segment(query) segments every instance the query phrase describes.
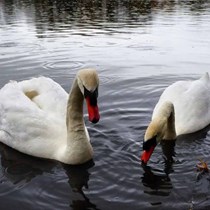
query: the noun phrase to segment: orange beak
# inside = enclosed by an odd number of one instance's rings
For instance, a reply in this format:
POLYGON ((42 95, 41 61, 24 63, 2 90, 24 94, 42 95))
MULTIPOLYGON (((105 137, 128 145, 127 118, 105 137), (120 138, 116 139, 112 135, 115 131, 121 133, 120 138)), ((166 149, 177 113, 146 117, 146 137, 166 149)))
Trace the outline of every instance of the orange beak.
POLYGON ((147 164, 147 163, 149 160, 157 144, 156 136, 154 136, 154 137, 148 140, 143 142, 143 150, 144 150, 141 156, 141 159, 142 163, 147 164))
POLYGON ((149 150, 144 150, 141 156, 141 159, 142 163, 147 164, 147 163, 149 160, 154 150, 156 145, 152 145, 154 146, 151 146, 149 150))
POLYGON ((97 104, 95 105, 91 105, 90 100, 90 99, 91 98, 87 97, 86 98, 87 107, 89 116, 89 121, 93 123, 97 123, 99 121, 100 117, 99 110, 97 104))

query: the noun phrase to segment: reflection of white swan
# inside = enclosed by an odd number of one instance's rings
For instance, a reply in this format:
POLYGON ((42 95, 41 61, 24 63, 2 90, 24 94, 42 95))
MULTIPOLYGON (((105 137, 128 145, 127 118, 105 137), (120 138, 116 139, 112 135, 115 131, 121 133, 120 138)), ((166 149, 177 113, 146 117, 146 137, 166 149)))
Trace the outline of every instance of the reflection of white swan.
POLYGON ((152 120, 147 129, 145 135, 143 147, 144 151, 141 158, 143 162, 147 162, 149 159, 157 143, 162 139, 175 139, 177 135, 185 134, 195 132, 202 129, 210 124, 210 80, 207 72, 204 76, 197 80, 191 81, 179 81, 166 88, 155 107, 152 117, 152 120))
MULTIPOLYGON (((23 196, 20 191, 23 188, 35 178, 40 175, 43 177, 40 179, 49 178, 53 173, 55 178, 55 182, 60 181, 62 175, 67 186, 69 185, 67 192, 68 196, 63 198, 63 200, 67 198, 66 203, 70 202, 70 206, 74 209, 78 209, 78 206, 84 206, 88 209, 99 210, 96 206, 86 195, 83 190, 84 188, 88 188, 88 183, 90 174, 89 169, 94 166, 94 162, 92 160, 80 165, 76 165, 58 164, 53 161, 47 161, 29 156, 19 152, 9 147, 4 144, 0 143, 0 160, 1 164, 0 171, 0 182, 5 184, 1 185, 0 196, 6 197, 6 201, 11 200, 12 196, 16 195, 17 192, 19 196, 23 196), (54 169, 59 167, 60 171, 54 170, 54 169), (59 172, 63 170, 64 174, 59 172)), ((50 200, 52 207, 54 202, 58 202, 53 197, 59 197, 63 195, 61 190, 54 191, 52 197, 51 187, 47 187, 44 185, 42 185, 42 181, 38 181, 36 187, 41 191, 51 195, 49 199, 54 199, 50 200)), ((32 184, 31 192, 29 196, 36 196, 37 191, 34 189, 34 185, 32 184)), ((29 199, 24 192, 25 199, 29 199)), ((9 204, 7 205, 7 209, 11 209, 9 204)), ((36 199, 37 202, 39 202, 39 195, 36 199)), ((12 201, 12 206, 16 205, 14 203, 12 201)), ((11 203, 6 202, 7 204, 11 203)))
POLYGON ((91 69, 85 69, 78 72, 71 89, 69 96, 59 84, 48 78, 42 77, 32 79, 19 82, 14 81, 7 84, 0 90, 0 141, 13 148, 24 153, 38 157, 53 159, 69 164, 81 164, 91 159, 93 154, 92 146, 89 141, 89 136, 83 120, 83 100, 86 99, 90 121, 94 123, 98 122, 99 118, 97 103, 98 90, 99 80, 96 71, 91 69))

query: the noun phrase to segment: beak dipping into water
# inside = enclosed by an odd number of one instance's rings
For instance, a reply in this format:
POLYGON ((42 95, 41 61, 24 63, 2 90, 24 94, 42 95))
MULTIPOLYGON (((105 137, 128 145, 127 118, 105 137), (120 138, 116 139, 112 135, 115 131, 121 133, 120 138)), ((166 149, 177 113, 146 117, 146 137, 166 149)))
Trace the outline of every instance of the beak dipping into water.
POLYGON ((157 144, 156 136, 151 139, 147 140, 143 142, 143 152, 141 156, 141 160, 143 164, 147 164, 147 163, 149 160, 157 144))

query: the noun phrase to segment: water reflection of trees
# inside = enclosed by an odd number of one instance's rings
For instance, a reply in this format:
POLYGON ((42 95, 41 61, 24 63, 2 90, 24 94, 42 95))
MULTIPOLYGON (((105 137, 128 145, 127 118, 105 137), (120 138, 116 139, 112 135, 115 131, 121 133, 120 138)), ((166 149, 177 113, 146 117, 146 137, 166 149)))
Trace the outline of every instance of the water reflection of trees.
POLYGON ((139 0, 141 1, 133 0, 71 0, 73 1, 65 0, 53 1, 43 0, 32 1, 26 0, 21 0, 17 1, 11 0, 5 0, 1 2, 1 14, 6 22, 12 18, 17 11, 21 11, 28 19, 34 18, 35 25, 38 31, 55 30, 62 30, 62 27, 66 27, 73 28, 71 27, 96 28, 105 29, 113 27, 113 23, 115 23, 114 27, 131 26, 136 26, 149 24, 157 11, 172 12, 175 10, 177 5, 189 7, 193 12, 198 11, 202 11, 206 6, 206 1, 177 1, 173 0, 169 1, 165 0, 139 0))

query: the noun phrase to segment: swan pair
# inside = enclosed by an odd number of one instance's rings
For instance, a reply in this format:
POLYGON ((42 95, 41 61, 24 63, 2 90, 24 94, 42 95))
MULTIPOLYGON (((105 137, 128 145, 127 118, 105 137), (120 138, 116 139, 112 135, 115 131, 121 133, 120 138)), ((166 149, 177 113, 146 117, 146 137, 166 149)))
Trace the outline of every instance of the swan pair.
MULTIPOLYGON (((67 164, 82 164, 93 158, 93 149, 90 143, 89 135, 84 123, 83 114, 83 101, 86 100, 89 119, 92 123, 96 123, 100 120, 99 110, 97 104, 99 80, 97 72, 93 69, 84 69, 78 71, 69 94, 57 83, 50 78, 42 77, 34 78, 20 82, 12 81, 4 86, 0 91, 0 142, 1 142, 19 151, 30 155, 43 158, 54 159, 67 164)), ((168 87, 163 93, 153 112, 152 120, 146 131, 143 146, 144 151, 140 159, 146 164, 157 144, 161 139, 175 139, 177 135, 195 132, 207 126, 210 122, 210 111, 209 76, 207 72, 201 79, 193 81, 183 81, 177 82, 168 87)))

